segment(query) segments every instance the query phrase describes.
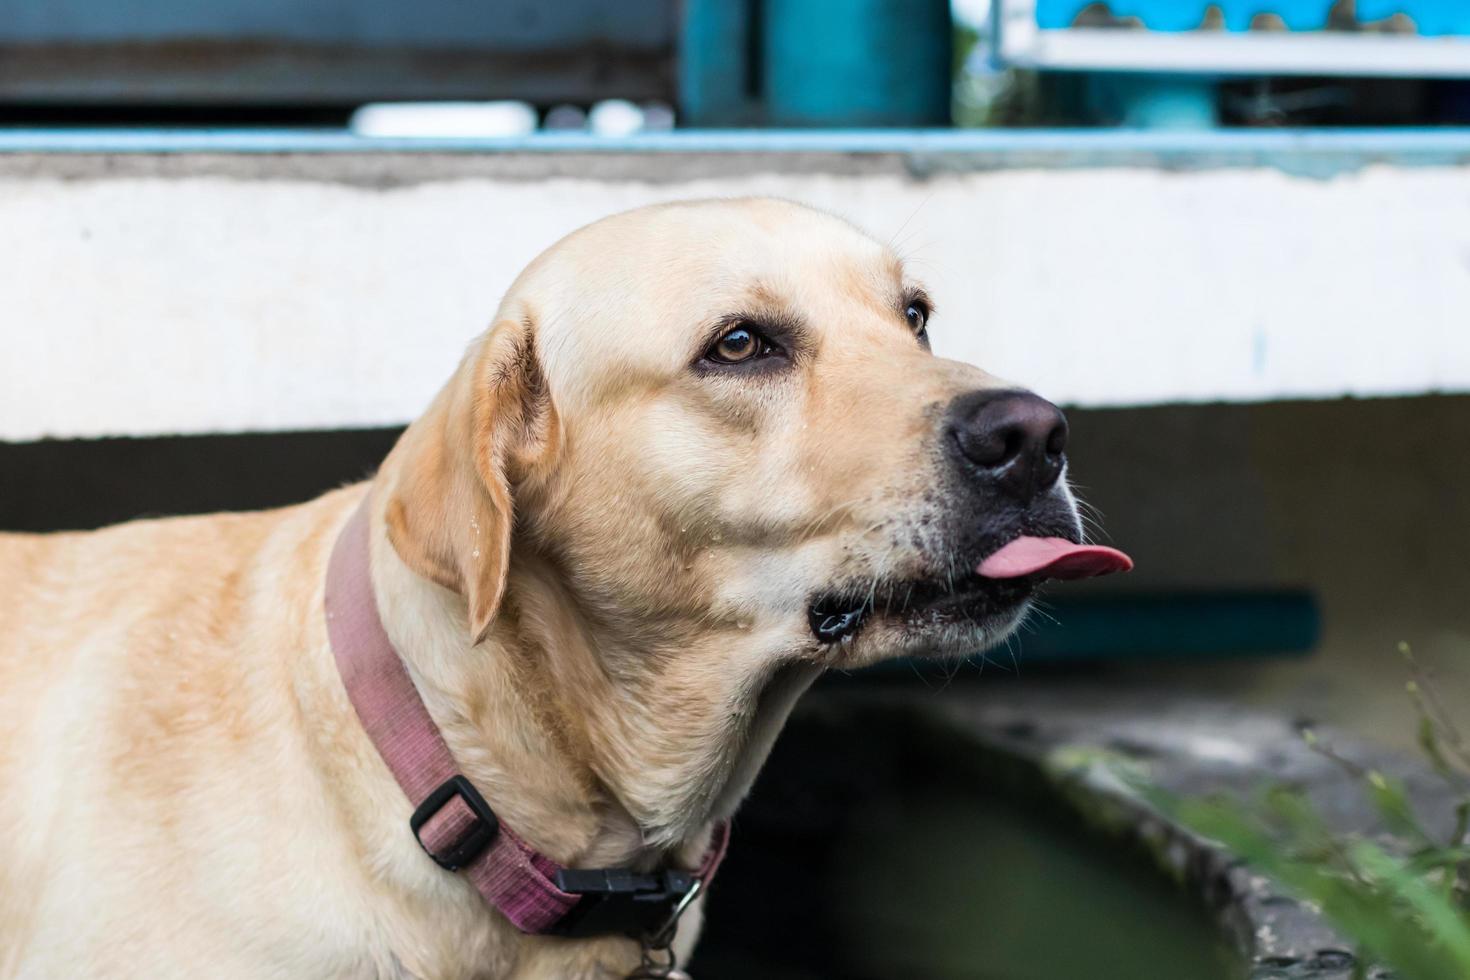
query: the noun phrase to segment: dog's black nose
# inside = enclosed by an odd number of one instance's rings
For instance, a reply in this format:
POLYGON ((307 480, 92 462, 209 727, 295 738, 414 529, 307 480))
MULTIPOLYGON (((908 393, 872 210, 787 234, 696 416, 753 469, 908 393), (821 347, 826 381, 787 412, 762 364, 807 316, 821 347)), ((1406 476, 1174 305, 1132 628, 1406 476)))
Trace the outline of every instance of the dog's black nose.
POLYGON ((1025 504, 1055 484, 1063 468, 1068 429, 1064 414, 1057 406, 1030 392, 1015 390, 980 390, 957 397, 950 405, 947 428, 959 453, 962 466, 982 479, 993 482, 1025 504))

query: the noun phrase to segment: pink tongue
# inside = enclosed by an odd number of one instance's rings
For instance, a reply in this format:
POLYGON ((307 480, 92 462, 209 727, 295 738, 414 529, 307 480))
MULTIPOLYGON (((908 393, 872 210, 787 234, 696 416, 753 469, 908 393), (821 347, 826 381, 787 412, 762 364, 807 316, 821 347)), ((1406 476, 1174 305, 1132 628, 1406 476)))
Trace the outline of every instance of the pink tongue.
POLYGON ((1024 536, 1012 541, 985 559, 977 568, 979 576, 995 579, 1007 579, 1036 574, 1055 579, 1075 579, 1131 570, 1134 562, 1121 551, 1106 546, 1077 544, 1061 538, 1044 538, 1024 536))

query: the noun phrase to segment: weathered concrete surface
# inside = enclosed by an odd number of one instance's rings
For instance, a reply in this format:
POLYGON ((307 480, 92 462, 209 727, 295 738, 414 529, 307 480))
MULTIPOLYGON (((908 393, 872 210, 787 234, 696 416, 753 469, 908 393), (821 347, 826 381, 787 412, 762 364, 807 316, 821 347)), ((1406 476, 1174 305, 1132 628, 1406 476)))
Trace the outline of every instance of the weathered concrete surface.
POLYGON ((564 232, 610 212, 657 201, 711 195, 771 194, 803 200, 848 216, 903 252, 939 298, 934 340, 939 353, 974 361, 1070 404, 1096 406, 1470 390, 1470 170, 1452 153, 1415 166, 1387 166, 1357 153, 1300 158, 1310 177, 1224 155, 1219 166, 1196 154, 1189 167, 1160 152, 1095 158, 1019 143, 1000 151, 922 148, 912 151, 809 152, 323 153, 0 153, 0 439, 343 428, 403 423, 420 411, 523 264, 564 232))
MULTIPOLYGON (((1337 832, 1360 834, 1395 846, 1358 780, 1305 744, 1292 717, 1245 708, 1226 699, 1175 694, 1163 686, 1053 680, 1045 684, 961 684, 938 694, 863 690, 824 691, 814 695, 827 710, 852 711, 854 719, 908 714, 915 723, 947 729, 974 740, 976 748, 1012 765, 1006 778, 1052 786, 1056 805, 1074 809, 1097 836, 1098 846, 1125 842, 1152 858, 1159 870, 1181 881, 1189 895, 1211 910, 1251 965, 1250 980, 1350 980, 1355 962, 1351 945, 1325 922, 1315 908, 1283 892, 1277 884, 1173 822, 1141 799, 1100 760, 1111 758, 1137 763, 1153 785, 1178 796, 1201 796, 1217 792, 1247 794, 1273 784, 1289 784, 1303 791, 1337 832)), ((1402 778, 1428 829, 1447 835, 1454 822, 1454 796, 1434 774, 1411 758, 1360 743, 1338 733, 1324 732, 1323 738, 1352 760, 1402 778)), ((1374 967, 1368 977, 1387 979, 1387 971, 1374 967)))

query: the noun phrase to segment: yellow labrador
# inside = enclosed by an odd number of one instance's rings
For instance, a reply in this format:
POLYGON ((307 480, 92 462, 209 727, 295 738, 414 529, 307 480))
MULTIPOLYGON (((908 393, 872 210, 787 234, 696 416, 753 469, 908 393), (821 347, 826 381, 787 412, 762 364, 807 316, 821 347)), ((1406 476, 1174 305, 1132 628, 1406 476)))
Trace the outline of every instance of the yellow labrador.
MULTIPOLYGON (((710 843, 712 827, 737 809, 795 699, 826 667, 854 668, 899 655, 962 655, 994 644, 1017 627, 1037 580, 1111 570, 1120 562, 1077 545, 1082 533, 1064 475, 1065 420, 1051 404, 928 351, 929 299, 892 252, 835 217, 779 200, 734 200, 662 205, 612 217, 570 235, 529 265, 426 414, 407 429, 375 479, 281 511, 135 522, 90 533, 0 538, 0 976, 36 978, 623 977, 640 962, 640 943, 621 935, 526 935, 490 906, 467 879, 429 860, 407 825, 413 807, 355 712, 334 659, 323 608, 327 561, 352 513, 366 500, 370 588, 382 625, 458 765, 501 821, 539 853, 567 868, 693 869, 710 843)), ((698 930, 698 901, 684 915, 674 952, 686 956, 698 930)))

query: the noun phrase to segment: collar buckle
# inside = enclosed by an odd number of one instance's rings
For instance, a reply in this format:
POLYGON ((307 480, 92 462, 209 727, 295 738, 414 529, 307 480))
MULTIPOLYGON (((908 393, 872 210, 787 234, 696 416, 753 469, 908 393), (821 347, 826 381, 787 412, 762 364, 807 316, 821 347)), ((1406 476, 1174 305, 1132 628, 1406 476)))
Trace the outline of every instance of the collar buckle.
POLYGON ((563 891, 580 896, 580 900, 556 928, 557 934, 573 937, 620 933, 636 938, 670 935, 678 917, 702 888, 702 880, 694 873, 676 870, 642 874, 623 869, 561 869, 555 873, 556 886, 563 891))
POLYGON ((469 864, 493 842, 500 828, 498 819, 484 799, 465 776, 455 774, 434 789, 415 810, 410 819, 410 827, 421 848, 439 865, 449 871, 457 871, 469 864), (474 814, 475 822, 466 830, 460 831, 456 837, 448 841, 425 840, 421 828, 456 797, 474 814))

